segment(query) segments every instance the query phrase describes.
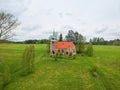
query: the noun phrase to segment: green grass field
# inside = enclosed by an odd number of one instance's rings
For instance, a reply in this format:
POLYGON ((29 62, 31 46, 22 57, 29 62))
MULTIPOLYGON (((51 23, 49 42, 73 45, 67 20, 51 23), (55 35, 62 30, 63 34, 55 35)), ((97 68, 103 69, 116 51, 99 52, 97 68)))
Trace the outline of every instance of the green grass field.
MULTIPOLYGON (((24 44, 0 44, 0 58, 4 59, 9 66, 10 67, 11 79, 10 83, 3 89, 8 90, 120 90, 120 46, 94 46, 94 55, 93 57, 83 56, 77 55, 75 59, 67 58, 60 58, 56 61, 46 53, 46 45, 35 45, 36 53, 35 69, 34 73, 28 75, 24 77, 20 76, 21 65, 22 55, 26 45, 24 44), (96 72, 97 72, 96 76, 94 76, 95 71, 96 72)), ((1 90, 1 85, 0 88, 1 90)))

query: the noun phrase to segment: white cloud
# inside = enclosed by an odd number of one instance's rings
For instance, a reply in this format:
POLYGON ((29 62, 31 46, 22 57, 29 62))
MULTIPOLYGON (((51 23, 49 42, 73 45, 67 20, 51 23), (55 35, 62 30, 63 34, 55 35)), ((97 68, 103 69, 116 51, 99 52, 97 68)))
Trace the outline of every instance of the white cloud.
POLYGON ((9 12, 13 14, 18 18, 21 23, 21 24, 16 31, 16 35, 18 35, 13 38, 17 40, 33 39, 37 39, 48 38, 50 34, 53 30, 54 29, 60 33, 64 33, 63 34, 64 37, 67 33, 69 29, 74 29, 72 30, 77 31, 85 36, 89 39, 90 38, 97 36, 103 37, 106 39, 111 39, 120 38, 120 13, 120 1, 118 0, 1 0, 0 3, 0 8, 4 9, 9 12))

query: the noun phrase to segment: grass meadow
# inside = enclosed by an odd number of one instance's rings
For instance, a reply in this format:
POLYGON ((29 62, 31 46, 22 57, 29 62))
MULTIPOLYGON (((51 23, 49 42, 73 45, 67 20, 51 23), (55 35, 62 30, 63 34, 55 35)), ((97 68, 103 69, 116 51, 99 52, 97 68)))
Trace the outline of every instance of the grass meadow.
MULTIPOLYGON (((120 90, 120 46, 102 46, 96 45, 98 46, 94 46, 93 45, 94 53, 93 57, 91 57, 78 55, 77 54, 75 59, 72 59, 68 57, 66 58, 58 58, 58 61, 55 61, 53 57, 50 56, 46 53, 47 49, 46 50, 47 45, 43 44, 36 44, 35 47, 36 54, 35 63, 35 69, 33 73, 23 77, 21 75, 20 77, 21 65, 22 55, 24 50, 27 45, 28 44, 0 44, 0 58, 6 61, 6 64, 8 64, 10 68, 11 78, 11 80, 9 84, 3 89, 6 90, 120 90)), ((1 82, 0 80, 0 90, 1 88, 1 82)))

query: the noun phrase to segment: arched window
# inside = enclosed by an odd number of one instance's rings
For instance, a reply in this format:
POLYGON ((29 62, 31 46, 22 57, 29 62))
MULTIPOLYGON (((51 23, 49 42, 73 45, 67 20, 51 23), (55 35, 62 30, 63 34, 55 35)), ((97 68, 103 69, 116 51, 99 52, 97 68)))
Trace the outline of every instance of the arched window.
POLYGON ((68 55, 68 52, 66 52, 66 55, 68 55))
POLYGON ((57 51, 60 52, 60 50, 57 51))
POLYGON ((53 52, 52 50, 52 54, 55 54, 54 50, 53 52))

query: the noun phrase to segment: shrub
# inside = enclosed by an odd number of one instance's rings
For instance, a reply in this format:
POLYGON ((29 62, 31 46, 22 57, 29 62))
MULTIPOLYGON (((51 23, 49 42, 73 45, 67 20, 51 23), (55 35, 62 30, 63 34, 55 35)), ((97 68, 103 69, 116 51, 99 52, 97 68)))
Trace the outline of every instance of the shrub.
POLYGON ((2 67, 1 72, 1 78, 3 89, 8 83, 9 85, 10 79, 10 72, 8 64, 7 65, 5 60, 3 61, 4 60, 0 60, 1 61, 0 65, 1 63, 1 69, 2 67))
POLYGON ((34 45, 32 45, 28 48, 30 48, 29 52, 30 50, 30 54, 29 67, 29 71, 30 73, 33 72, 35 59, 35 49, 34 45))
POLYGON ((86 54, 89 56, 93 56, 93 50, 92 43, 89 43, 89 46, 88 44, 86 54))
POLYGON ((22 67, 22 73, 20 74, 24 75, 27 75, 28 73, 32 73, 34 68, 35 56, 35 49, 34 45, 29 45, 31 46, 26 46, 26 47, 23 54, 22 67))
POLYGON ((71 53, 70 51, 69 56, 72 56, 72 52, 71 53))

